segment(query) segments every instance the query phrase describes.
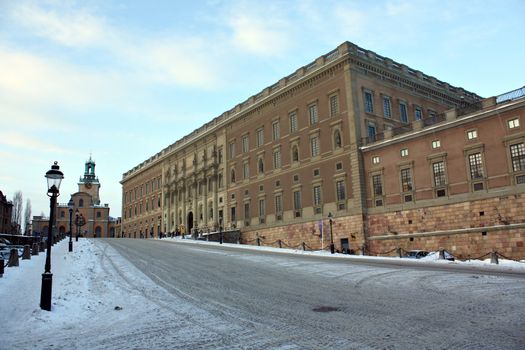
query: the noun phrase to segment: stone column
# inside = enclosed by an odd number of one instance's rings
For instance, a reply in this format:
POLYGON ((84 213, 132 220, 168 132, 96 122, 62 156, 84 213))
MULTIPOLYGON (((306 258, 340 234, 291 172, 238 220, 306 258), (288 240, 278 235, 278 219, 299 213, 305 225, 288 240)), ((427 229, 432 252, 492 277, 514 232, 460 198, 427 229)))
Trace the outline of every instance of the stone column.
POLYGON ((198 225, 198 215, 197 211, 198 207, 197 201, 198 187, 198 182, 196 178, 194 178, 193 185, 193 213, 194 229, 197 229, 198 225))
POLYGON ((218 207, 218 177, 216 172, 214 172, 213 179, 213 212, 214 216, 213 219, 214 227, 218 227, 219 218, 218 207))

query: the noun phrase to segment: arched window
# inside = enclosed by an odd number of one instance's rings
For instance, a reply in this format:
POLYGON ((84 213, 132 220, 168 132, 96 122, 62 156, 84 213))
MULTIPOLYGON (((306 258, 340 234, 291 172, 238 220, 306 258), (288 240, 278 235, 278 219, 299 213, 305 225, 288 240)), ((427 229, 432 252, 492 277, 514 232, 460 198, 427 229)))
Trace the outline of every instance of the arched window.
POLYGON ((85 200, 81 199, 79 201, 79 207, 83 207, 84 205, 84 201, 85 200))
POLYGON ((231 178, 230 182, 233 183, 235 183, 236 180, 235 175, 235 171, 233 168, 231 171, 231 178))
POLYGON ((264 163, 262 158, 259 158, 258 163, 258 170, 259 174, 263 174, 264 172, 264 163))
POLYGON ((298 148, 295 144, 292 149, 292 161, 294 162, 298 162, 299 160, 299 155, 298 148))
POLYGON ((338 130, 337 129, 334 133, 334 147, 337 149, 342 147, 342 143, 340 131, 338 130))

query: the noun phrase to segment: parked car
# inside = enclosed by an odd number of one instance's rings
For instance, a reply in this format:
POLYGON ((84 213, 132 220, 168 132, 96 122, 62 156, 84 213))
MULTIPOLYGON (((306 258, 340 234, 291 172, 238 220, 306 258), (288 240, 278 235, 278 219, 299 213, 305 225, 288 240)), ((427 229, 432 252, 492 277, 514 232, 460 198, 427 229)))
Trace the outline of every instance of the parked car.
POLYGON ((407 252, 406 258, 415 259, 420 259, 425 257, 429 254, 427 251, 421 250, 412 250, 407 252))

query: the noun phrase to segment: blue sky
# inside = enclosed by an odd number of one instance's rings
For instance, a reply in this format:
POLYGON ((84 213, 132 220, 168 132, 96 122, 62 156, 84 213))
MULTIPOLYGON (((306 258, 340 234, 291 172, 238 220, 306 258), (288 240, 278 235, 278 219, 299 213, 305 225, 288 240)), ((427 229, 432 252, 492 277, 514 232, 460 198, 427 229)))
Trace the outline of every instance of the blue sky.
POLYGON ((485 97, 497 95, 525 85, 525 0, 409 1, 237 1, 118 1, 114 0, 52 1, 0 0, 0 189, 10 200, 18 189, 31 200, 33 215, 50 212, 44 175, 56 159, 65 175, 59 201, 65 203, 77 189, 77 182, 91 153, 97 164, 96 172, 102 184, 101 201, 110 205, 112 216, 121 216, 121 179, 123 173, 208 121, 347 40, 454 85, 464 88, 485 97))

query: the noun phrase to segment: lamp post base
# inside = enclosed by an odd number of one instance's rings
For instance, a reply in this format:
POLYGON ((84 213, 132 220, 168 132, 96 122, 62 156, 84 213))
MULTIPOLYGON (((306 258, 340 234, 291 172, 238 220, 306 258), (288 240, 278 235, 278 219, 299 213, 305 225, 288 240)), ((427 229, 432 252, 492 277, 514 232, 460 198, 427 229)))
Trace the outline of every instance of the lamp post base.
POLYGON ((53 274, 50 272, 44 272, 42 275, 42 279, 41 296, 40 305, 41 309, 49 311, 51 311, 52 286, 52 278, 53 274))
POLYGON ((69 241, 69 252, 72 252, 73 250, 73 242, 71 241, 69 241))
POLYGON ((334 244, 330 244, 330 248, 331 254, 334 254, 335 252, 335 248, 334 244))

